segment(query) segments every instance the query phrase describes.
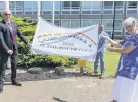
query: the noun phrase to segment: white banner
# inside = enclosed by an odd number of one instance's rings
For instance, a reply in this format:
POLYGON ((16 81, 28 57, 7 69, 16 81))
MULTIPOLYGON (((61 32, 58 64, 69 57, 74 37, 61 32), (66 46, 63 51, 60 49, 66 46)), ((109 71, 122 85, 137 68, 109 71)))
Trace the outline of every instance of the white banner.
POLYGON ((40 16, 39 20, 35 34, 32 45, 32 47, 31 49, 33 54, 46 54, 51 55, 66 56, 83 59, 88 59, 94 62, 97 51, 98 37, 98 25, 96 25, 74 29, 61 27, 56 26, 51 24, 47 22, 43 19, 40 16))

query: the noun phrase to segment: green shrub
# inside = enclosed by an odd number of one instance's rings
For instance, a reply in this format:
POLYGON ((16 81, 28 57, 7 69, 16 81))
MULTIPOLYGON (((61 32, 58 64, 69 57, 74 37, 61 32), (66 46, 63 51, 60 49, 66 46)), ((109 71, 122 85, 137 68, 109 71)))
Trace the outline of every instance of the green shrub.
MULTIPOLYGON (((18 46, 19 44, 18 50, 21 55, 22 53, 22 56, 19 56, 19 57, 18 61, 21 62, 22 62, 26 64, 30 67, 35 66, 39 66, 46 67, 44 66, 53 67, 60 66, 69 67, 74 64, 76 64, 77 60, 77 59, 66 57, 59 56, 49 55, 32 55, 31 56, 30 51, 29 47, 28 47, 18 38, 17 37, 18 46)), ((12 18, 13 21, 16 22, 19 27, 19 28, 23 35, 25 35, 25 38, 30 42, 32 42, 35 31, 37 24, 36 26, 36 22, 29 22, 29 18, 12 18)))

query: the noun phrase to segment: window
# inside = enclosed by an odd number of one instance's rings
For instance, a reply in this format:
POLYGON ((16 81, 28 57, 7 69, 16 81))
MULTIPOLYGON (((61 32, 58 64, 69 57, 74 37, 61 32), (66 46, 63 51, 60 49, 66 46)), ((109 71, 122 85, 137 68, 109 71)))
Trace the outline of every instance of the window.
POLYGON ((16 1, 16 10, 23 10, 23 1, 16 1))
POLYGON ((5 8, 4 1, 0 1, 0 10, 3 10, 5 8))
POLYGON ((91 11, 82 11, 82 14, 91 14, 91 11))
POLYGON ((62 8, 65 9, 70 9, 70 1, 63 1, 62 4, 62 8))
POLYGON ((104 1, 104 9, 112 9, 113 7, 113 1, 104 1))
POLYGON ((50 23, 53 21, 47 19, 46 21, 50 23))
POLYGON ((97 1, 92 1, 92 9, 101 9, 101 5, 102 7, 101 3, 103 2, 97 1))
POLYGON ((38 13, 36 12, 38 7, 37 6, 37 1, 24 1, 24 6, 25 14, 33 14, 31 13, 35 14, 38 13), (33 13, 33 11, 34 11, 34 12, 33 13))
POLYGON ((52 11, 52 1, 42 1, 42 10, 45 11, 50 11, 48 10, 52 11))
POLYGON ((105 30, 112 30, 112 28, 113 24, 111 19, 104 19, 103 22, 105 30))
POLYGON ((112 31, 105 30, 105 31, 110 37, 112 35, 112 31))
POLYGON ((32 10, 33 7, 32 6, 33 2, 31 1, 24 1, 24 9, 26 10, 30 10, 28 11, 32 10))
POLYGON ((122 35, 122 31, 116 31, 115 29, 114 34, 116 36, 121 36, 122 35))
POLYGON ((115 20, 114 22, 115 24, 114 25, 116 30, 121 30, 122 28, 122 20, 115 20))
POLYGON ((116 10, 115 9, 115 14, 118 15, 122 15, 123 14, 123 10, 118 10, 120 9, 116 10))
POLYGON ((72 9, 79 9, 80 7, 80 1, 71 1, 71 5, 72 9))
POLYGON ((91 1, 82 1, 82 10, 85 9, 83 10, 87 9, 91 9, 91 1))
POLYGON ((127 14, 132 15, 130 14, 135 15, 137 14, 137 10, 127 10, 127 14))
POLYGON ((76 28, 80 27, 80 20, 71 20, 71 28, 76 28))
POLYGON ((56 1, 54 2, 55 10, 60 10, 60 6, 61 2, 60 1, 56 1))
POLYGON ((80 7, 80 1, 63 1, 62 4, 62 8, 65 9, 79 9, 80 7))
POLYGON ((128 4, 128 8, 137 8, 137 1, 129 1, 127 2, 128 4))
POLYGON ((82 28, 83 27, 88 26, 90 26, 91 21, 89 20, 82 20, 81 23, 82 28))
POLYGON ((105 10, 104 9, 103 14, 110 15, 114 12, 111 10, 105 10))
POLYGON ((66 27, 70 28, 70 20, 62 20, 62 25, 61 23, 62 27, 66 27))
POLYGON ((100 18, 98 21, 98 19, 94 19, 92 20, 91 21, 91 25, 94 25, 102 23, 101 22, 100 18))
POLYGON ((58 26, 60 26, 60 20, 54 20, 54 24, 58 26))
POLYGON ((37 1, 33 1, 33 10, 37 11, 38 7, 38 3, 37 5, 38 2, 37 1))
POLYGON ((13 10, 14 11, 16 7, 15 6, 15 1, 11 1, 10 0, 9 5, 10 10, 13 10))
POLYGON ((125 1, 116 1, 114 2, 115 4, 115 8, 118 9, 123 8, 123 2, 125 1))

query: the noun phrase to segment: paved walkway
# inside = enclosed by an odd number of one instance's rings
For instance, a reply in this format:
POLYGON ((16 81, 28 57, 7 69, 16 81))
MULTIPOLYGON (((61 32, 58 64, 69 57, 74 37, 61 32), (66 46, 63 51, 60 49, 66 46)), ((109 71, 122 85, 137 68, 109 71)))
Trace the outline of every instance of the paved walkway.
POLYGON ((114 80, 112 79, 96 79, 92 77, 81 77, 77 78, 73 77, 74 78, 53 79, 52 80, 36 81, 22 82, 23 86, 22 87, 18 87, 10 85, 10 83, 5 83, 8 85, 4 85, 4 91, 1 95, 0 93, 0 102, 108 102, 110 101, 112 85, 114 80))

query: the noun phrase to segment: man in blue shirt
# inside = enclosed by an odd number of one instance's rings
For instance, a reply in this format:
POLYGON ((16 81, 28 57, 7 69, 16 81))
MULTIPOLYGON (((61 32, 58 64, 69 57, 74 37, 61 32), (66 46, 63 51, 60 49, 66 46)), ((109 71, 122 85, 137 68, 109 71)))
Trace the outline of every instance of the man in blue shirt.
POLYGON ((108 36, 108 34, 104 32, 104 25, 103 24, 99 24, 99 28, 98 32, 99 36, 98 48, 96 58, 94 64, 94 75, 97 75, 98 73, 98 62, 99 64, 98 60, 100 59, 100 63, 101 73, 101 77, 104 77, 105 70, 104 61, 104 52, 105 54, 107 40, 103 37, 102 36, 102 35, 107 36, 108 36))

